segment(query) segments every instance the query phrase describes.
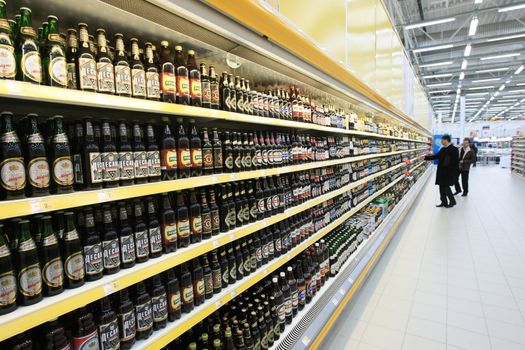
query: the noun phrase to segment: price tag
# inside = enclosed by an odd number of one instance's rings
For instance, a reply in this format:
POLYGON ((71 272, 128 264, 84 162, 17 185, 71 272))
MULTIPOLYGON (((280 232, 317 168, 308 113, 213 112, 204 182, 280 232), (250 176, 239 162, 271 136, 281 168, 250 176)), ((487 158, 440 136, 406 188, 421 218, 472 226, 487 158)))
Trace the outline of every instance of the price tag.
POLYGON ((333 300, 332 298, 332 303, 335 305, 337 305, 339 301, 335 298, 333 300))
POLYGON ((234 241, 235 240, 235 236, 232 232, 231 234, 229 234, 230 241, 234 241))
POLYGON ((305 345, 308 345, 309 344, 311 340, 308 336, 304 336, 302 339, 302 343, 305 345))
POLYGON ((52 205, 48 202, 44 200, 40 199, 41 200, 35 199, 31 199, 30 201, 30 205, 32 213, 35 214, 48 211, 53 210, 53 209, 52 205))
POLYGON ((111 192, 100 192, 98 193, 99 201, 100 203, 104 203, 112 200, 112 196, 111 192))
POLYGON ((236 179, 236 175, 234 174, 230 174, 230 181, 235 181, 236 179))
POLYGON ((217 175, 213 175, 212 177, 211 175, 211 183, 215 184, 218 183, 218 177, 217 175))
POLYGON ((232 290, 230 293, 231 298, 234 299, 237 295, 237 294, 236 290, 232 290))
POLYGON ((106 296, 107 296, 113 293, 119 289, 119 284, 118 280, 116 280, 105 284, 103 287, 106 296))
POLYGON ((339 292, 342 296, 343 295, 345 294, 345 291, 342 289, 340 289, 339 292))
POLYGON ((217 310, 218 309, 222 306, 222 304, 221 300, 219 300, 215 302, 215 306, 217 310))
POLYGON ((213 244, 214 248, 215 248, 219 247, 219 243, 216 239, 214 242, 213 240, 213 244))
POLYGON ((264 269, 263 272, 265 276, 267 276, 269 272, 268 269, 264 269))

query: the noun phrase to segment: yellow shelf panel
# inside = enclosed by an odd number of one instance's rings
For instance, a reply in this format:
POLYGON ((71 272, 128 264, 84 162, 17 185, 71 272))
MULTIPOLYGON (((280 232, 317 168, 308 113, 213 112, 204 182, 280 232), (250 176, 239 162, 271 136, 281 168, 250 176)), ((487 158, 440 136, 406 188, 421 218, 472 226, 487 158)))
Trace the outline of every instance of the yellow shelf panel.
POLYGON ((237 122, 309 130, 313 130, 336 134, 365 136, 375 138, 410 141, 422 143, 427 143, 427 141, 414 140, 394 137, 359 131, 350 130, 331 127, 327 127, 309 123, 298 122, 273 118, 262 117, 218 110, 154 101, 89 92, 37 85, 24 82, 9 80, 0 80, 0 97, 24 100, 98 108, 113 109, 136 112, 141 112, 199 118, 216 119, 237 122))
MULTIPOLYGON (((34 305, 26 307, 20 307, 13 312, 6 315, 0 316, 0 341, 4 340, 87 304, 144 280, 203 254, 211 251, 230 242, 246 236, 324 202, 384 174, 406 165, 404 162, 349 184, 339 189, 310 200, 298 206, 290 208, 284 212, 265 219, 219 235, 207 240, 194 244, 190 248, 178 250, 177 252, 159 257, 137 265, 129 269, 124 269, 115 275, 105 276, 98 281, 88 282, 83 286, 79 288, 65 291, 57 296, 46 298, 42 301, 34 305)), ((410 161, 415 161, 420 157, 416 157, 410 161)))
POLYGON ((266 176, 270 176, 299 171, 354 162, 369 159, 422 150, 426 149, 424 148, 410 150, 382 153, 346 158, 301 164, 275 168, 224 174, 208 175, 199 177, 126 186, 109 189, 103 189, 91 191, 82 191, 66 194, 6 201, 0 202, 0 220, 34 214, 108 202, 161 193, 235 181, 250 179, 266 176))

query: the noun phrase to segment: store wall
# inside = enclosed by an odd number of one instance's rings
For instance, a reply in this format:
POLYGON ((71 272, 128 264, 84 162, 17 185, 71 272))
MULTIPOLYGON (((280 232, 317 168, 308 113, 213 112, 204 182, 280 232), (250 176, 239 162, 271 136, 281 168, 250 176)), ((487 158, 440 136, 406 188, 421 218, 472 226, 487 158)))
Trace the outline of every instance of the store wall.
MULTIPOLYGON (((491 137, 502 137, 513 136, 517 134, 525 134, 525 120, 514 121, 474 122, 465 124, 465 137, 478 137, 482 138, 491 137)), ((459 123, 446 123, 441 125, 441 132, 450 134, 454 137, 459 137, 460 133, 460 127, 459 123)))

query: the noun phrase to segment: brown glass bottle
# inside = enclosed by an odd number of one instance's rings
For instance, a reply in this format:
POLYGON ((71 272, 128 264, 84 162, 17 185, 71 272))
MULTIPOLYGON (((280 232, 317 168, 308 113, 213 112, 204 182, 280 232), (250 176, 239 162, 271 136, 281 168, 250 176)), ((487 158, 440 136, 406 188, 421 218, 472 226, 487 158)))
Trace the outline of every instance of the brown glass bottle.
POLYGON ((109 205, 104 205, 103 210, 103 228, 101 237, 103 254, 103 258, 104 274, 108 275, 116 273, 120 270, 121 261, 120 260, 120 246, 118 237, 116 231, 113 226, 113 219, 111 211, 109 205))
POLYGON ((72 327, 72 341, 74 350, 91 349, 99 349, 99 343, 98 330, 93 318, 93 314, 86 309, 86 307, 82 307, 73 312, 73 325, 69 325, 72 327))
POLYGON ((191 130, 190 139, 191 168, 190 169, 191 177, 201 176, 203 171, 202 147, 201 140, 197 131, 194 120, 190 120, 190 126, 191 130))
POLYGON ((237 105, 236 109, 238 113, 245 113, 244 106, 245 108, 244 100, 244 96, 242 87, 241 83, 241 79, 238 75, 235 78, 235 96, 237 105))
POLYGON ((165 278, 165 284, 167 293, 168 309, 168 321, 172 322, 181 317, 181 307, 182 309, 181 300, 180 287, 179 282, 173 269, 169 269, 166 273, 165 278))
POLYGON ((190 225, 190 239, 191 243, 199 243, 202 239, 202 228, 201 205, 197 199, 196 190, 190 190, 189 201, 190 225))
POLYGON ((153 328, 153 324, 152 305, 151 298, 147 291, 145 287, 144 282, 140 282, 135 285, 135 298, 134 302, 136 318, 136 325, 137 323, 136 332, 136 339, 147 339, 151 335, 153 328))
POLYGON ((119 329, 120 347, 122 349, 128 350, 132 348, 133 344, 135 343, 136 331, 136 319, 135 312, 133 304, 130 299, 128 289, 124 289, 119 291, 116 298, 116 306, 115 311, 117 315, 119 329))
POLYGON ((212 233, 212 235, 216 235, 220 233, 221 223, 220 215, 219 210, 216 199, 215 191, 212 186, 209 190, 209 203, 211 215, 212 233))
MULTIPOLYGON (((141 59, 139 50, 138 39, 133 38, 130 39, 131 47, 131 58, 130 62, 131 76, 131 95, 136 98, 146 98, 146 75, 144 66, 141 59)), ((120 44, 118 46, 116 42, 117 57, 118 57, 120 44)), ((115 80, 118 86, 117 79, 117 75, 115 80)), ((117 70, 117 65, 114 69, 117 70)))
POLYGON ((83 23, 78 23, 79 33, 79 45, 77 53, 77 65, 76 69, 77 83, 77 89, 87 91, 91 91, 95 92, 98 91, 98 83, 96 62, 95 57, 90 47, 88 28, 87 24, 83 23))
POLYGON ((74 179, 73 164, 71 159, 71 155, 69 141, 64 129, 62 116, 56 116, 53 118, 54 134, 51 140, 49 160, 51 166, 52 180, 52 193, 67 193, 72 192, 74 179))
POLYGON ((57 237, 54 232, 51 223, 51 216, 45 216, 42 218, 43 230, 39 246, 39 253, 42 264, 42 269, 43 291, 44 295, 49 296, 55 295, 60 293, 63 291, 64 279, 64 272, 61 258, 59 245, 57 237))
POLYGON ((223 146, 224 168, 223 166, 224 172, 230 173, 233 172, 234 168, 234 152, 229 132, 224 132, 224 139, 222 144, 223 146))
POLYGON ((96 229, 93 211, 89 208, 85 214, 85 221, 84 230, 81 235, 82 239, 85 269, 85 279, 88 281, 92 281, 100 279, 103 275, 103 259, 102 244, 100 239, 100 235, 96 229))
POLYGON ((202 257, 202 267, 204 284, 205 294, 205 299, 209 299, 212 298, 214 292, 212 271, 209 264, 207 255, 205 253, 202 257))
POLYGON ((108 297, 104 297, 98 302, 99 310, 97 320, 99 337, 101 346, 100 350, 120 349, 120 340, 119 327, 117 319, 117 316, 112 307, 110 301, 108 297))
POLYGON ((15 49, 17 61, 17 80, 38 84, 42 84, 43 78, 41 63, 41 58, 36 33, 32 25, 31 16, 31 10, 25 6, 20 9, 20 20, 19 29, 16 38, 16 47, 15 49))
POLYGON ((96 30, 97 36, 97 49, 96 62, 98 86, 98 92, 110 94, 115 94, 115 82, 114 67, 111 59, 108 53, 108 49, 106 39, 105 30, 100 28, 96 30))
POLYGON ((119 184, 120 175, 119 168, 119 156, 115 142, 116 141, 112 138, 110 125, 108 120, 102 120, 101 158, 101 162, 103 167, 103 184, 105 188, 117 187, 119 184))
MULTIPOLYGON (((128 96, 128 97, 132 95, 132 79, 130 65, 126 54, 123 35, 121 33, 117 33, 114 37, 115 43, 115 56, 113 59, 115 86, 115 94, 122 96, 128 96)), ((136 48, 138 51, 138 46, 136 48)))
POLYGON ((189 71, 185 64, 183 55, 182 46, 178 45, 175 48, 175 56, 174 61, 175 65, 176 79, 177 103, 179 104, 190 105, 191 102, 190 95, 189 71))
POLYGON ((209 137, 208 130, 207 128, 203 128, 201 132, 202 138, 202 171, 204 175, 208 175, 214 173, 213 147, 209 137))
POLYGON ((18 291, 17 301, 19 305, 31 305, 38 302, 42 299, 42 280, 41 269, 38 256, 37 248, 33 239, 30 233, 30 222, 27 220, 22 220, 18 223, 19 229, 17 233, 17 240, 18 244, 17 248, 16 269, 18 273, 17 281, 18 291))
POLYGON ((17 297, 17 283, 15 273, 13 266, 13 256, 11 255, 11 251, 6 241, 6 237, 4 234, 4 225, 0 224, 0 284, 2 287, 2 291, 0 295, 0 315, 6 314, 16 309, 17 307, 16 301, 17 297))
POLYGON ((118 156, 118 169, 119 173, 120 185, 128 185, 133 184, 134 180, 134 165, 133 150, 130 141, 129 133, 127 124, 124 120, 120 120, 118 126, 118 140, 117 144, 118 156))
POLYGON ((202 224, 202 237, 203 239, 207 239, 211 238, 212 234, 212 216, 210 208, 207 202, 207 198, 205 190, 201 190, 200 193, 200 199, 202 224))
POLYGON ((77 73, 78 57, 78 42, 77 31, 71 28, 67 30, 67 41, 66 60, 67 82, 67 87, 70 89, 77 89, 78 79, 77 73))
MULTIPOLYGON (((152 44, 147 42, 144 49, 145 53, 144 65, 145 75, 146 98, 150 100, 159 100, 161 96, 161 86, 159 72, 153 53, 152 44)), ((166 76, 168 79, 169 81, 169 76, 166 76)), ((167 65, 165 69, 168 69, 167 65)))
POLYGON ((201 63, 200 66, 201 87, 202 89, 202 107, 207 108, 211 108, 212 104, 212 100, 211 83, 210 78, 207 71, 205 63, 201 63))
POLYGON ((223 72, 222 77, 220 83, 219 92, 220 90, 220 108, 223 110, 228 111, 232 111, 231 103, 230 98, 230 88, 228 80, 228 74, 227 72, 223 72))
POLYGON ((230 93, 230 111, 233 112, 240 112, 237 107, 237 94, 236 85, 234 79, 233 74, 228 74, 228 81, 230 93))
POLYGON ((162 101, 167 102, 175 103, 177 94, 176 71, 175 66, 172 61, 171 55, 171 51, 168 45, 168 41, 161 41, 161 45, 159 63, 160 89, 162 97, 161 96, 162 101))
POLYGON ((189 80, 189 90, 191 102, 191 105, 201 107, 203 106, 203 93, 201 81, 201 74, 196 63, 195 54, 194 50, 188 50, 187 68, 189 80))
POLYGON ((160 153, 155 134, 154 129, 152 125, 148 123, 146 126, 146 148, 148 171, 148 178, 149 182, 153 182, 160 181, 161 173, 161 166, 160 153))
POLYGON ((172 180, 177 179, 177 170, 178 166, 177 157, 177 152, 176 141, 168 122, 164 122, 162 127, 161 146, 161 176, 162 180, 172 180))
POLYGON ((222 288, 222 275, 221 266, 219 262, 217 250, 213 250, 211 254, 211 267, 212 275, 213 289, 213 293, 215 294, 220 292, 222 288))
POLYGON ((136 252, 136 262, 141 263, 149 260, 149 240, 147 227, 144 221, 143 215, 144 211, 143 204, 139 200, 135 200, 133 205, 134 211, 134 233, 136 252))
POLYGON ((84 118, 84 140, 82 148, 82 166, 84 174, 83 188, 87 190, 92 189, 97 189, 102 187, 103 177, 103 165, 101 161, 101 155, 98 143, 95 141, 94 128, 91 118, 84 118))
POLYGON ((157 330, 161 329, 165 327, 167 323, 168 314, 167 297, 166 289, 161 282, 161 279, 159 275, 154 275, 151 280, 151 297, 152 309, 153 329, 157 330))
POLYGON ((192 161, 190 150, 190 141, 182 124, 182 120, 178 120, 179 126, 177 138, 177 157, 179 174, 179 178, 186 178, 190 177, 190 173, 192 161))
POLYGON ((38 116, 35 114, 28 114, 26 122, 27 129, 25 133, 25 155, 28 183, 26 187, 26 192, 29 197, 35 197, 49 194, 50 176, 49 166, 46 155, 45 143, 38 127, 38 116))
POLYGON ((129 268, 135 265, 136 255, 136 251, 134 235, 133 229, 131 227, 129 222, 128 215, 125 203, 119 203, 118 217, 119 223, 118 228, 118 235, 119 239, 121 267, 124 268, 129 268))
POLYGON ((156 206, 154 199, 149 196, 146 198, 147 204, 147 208, 148 220, 147 224, 148 230, 148 236, 150 248, 150 257, 154 258, 158 257, 162 255, 163 247, 162 235, 160 225, 158 218, 156 206))
POLYGON ((219 109, 221 103, 219 82, 215 71, 215 67, 212 65, 210 65, 209 70, 208 79, 209 77, 210 91, 210 105, 212 109, 219 109))
POLYGON ((160 215, 162 244, 164 253, 173 252, 177 250, 177 222, 175 212, 172 207, 170 201, 169 195, 165 192, 162 196, 162 206, 160 215))
POLYGON ((13 126, 12 121, 13 115, 9 112, 2 112, 0 115, 1 119, 0 154, 0 170, 2 174, 1 180, 2 190, 1 195, 2 199, 17 199, 24 197, 24 190, 26 186, 26 172, 24 164, 24 160, 20 143, 18 136, 13 126))
POLYGON ((189 313, 194 307, 194 286, 192 278, 192 274, 189 272, 188 267, 186 262, 181 264, 180 273, 181 288, 182 304, 182 311, 185 313, 189 313))
POLYGON ((143 141, 143 131, 140 125, 136 121, 133 125, 133 140, 132 147, 133 145, 134 171, 135 183, 146 183, 148 176, 148 165, 146 148, 143 141))
POLYGON ((58 26, 58 18, 55 16, 48 16, 48 20, 47 33, 44 39, 45 45, 43 50, 44 54, 43 59, 43 68, 45 72, 46 85, 67 88, 67 75, 65 42, 60 36, 58 26))
POLYGON ((217 174, 218 173, 222 173, 223 171, 223 154, 222 143, 220 138, 219 133, 216 128, 213 128, 212 131, 212 141, 211 139, 213 150, 213 172, 217 174))
POLYGON ((184 200, 184 196, 182 192, 178 191, 176 193, 176 202, 177 224, 178 246, 180 248, 187 247, 190 243, 190 223, 188 209, 184 200))

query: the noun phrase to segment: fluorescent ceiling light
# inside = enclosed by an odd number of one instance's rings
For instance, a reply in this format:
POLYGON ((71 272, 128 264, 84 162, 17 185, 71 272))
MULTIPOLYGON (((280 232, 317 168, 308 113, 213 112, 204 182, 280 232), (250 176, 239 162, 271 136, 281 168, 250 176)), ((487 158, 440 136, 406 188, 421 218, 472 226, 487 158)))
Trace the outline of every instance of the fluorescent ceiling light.
POLYGON ((461 72, 459 78, 459 80, 463 80, 465 76, 465 73, 463 72, 461 72))
POLYGON ((518 100, 519 99, 502 99, 497 102, 514 102, 518 100))
POLYGON ((450 89, 448 90, 443 90, 429 91, 430 94, 437 93, 447 93, 451 91, 450 89))
POLYGON ((432 84, 428 84, 427 87, 432 87, 447 86, 452 85, 452 83, 450 82, 446 82, 448 83, 442 83, 432 84))
POLYGON ((476 80, 472 80, 472 83, 478 83, 485 82, 498 81, 502 79, 500 78, 491 78, 487 79, 482 79, 476 80))
POLYGON ((485 98, 468 98, 467 101, 476 101, 485 100, 485 98))
POLYGON ((477 73, 484 73, 495 72, 506 71, 510 68, 506 67, 508 68, 497 68, 484 70, 474 71, 477 73))
POLYGON ((478 25, 478 20, 477 16, 474 16, 471 21, 470 24, 469 31, 468 35, 470 36, 474 36, 476 33, 478 25))
POLYGON ((498 12, 506 12, 521 9, 525 8, 525 4, 518 4, 520 5, 515 5, 504 7, 498 9, 498 12))
POLYGON ((502 84, 498 90, 499 91, 501 91, 505 89, 506 85, 504 84, 502 84))
POLYGON ((497 91, 493 96, 493 97, 497 97, 500 93, 501 89, 500 91, 497 91))
POLYGON ((432 67, 443 66, 453 64, 453 61, 443 61, 445 62, 440 62, 436 63, 428 64, 419 65, 420 68, 425 68, 432 67))
POLYGON ((525 83, 517 83, 516 86, 525 86, 525 83))
POLYGON ((497 41, 508 40, 520 38, 525 37, 525 34, 515 34, 517 35, 512 35, 500 37, 495 38, 487 39, 487 42, 492 42, 497 41))
POLYGON ((447 44, 445 45, 441 45, 429 47, 414 49, 413 52, 415 53, 426 52, 430 51, 441 50, 451 48, 455 45, 452 44, 447 44))
POLYGON ((481 92, 479 93, 469 93, 465 95, 470 96, 484 95, 488 95, 490 93, 486 92, 481 92))
POLYGON ((455 17, 451 17, 449 18, 441 19, 417 23, 405 26, 405 29, 412 29, 424 27, 433 25, 451 22, 456 20, 456 18, 455 17))
POLYGON ((514 74, 516 75, 520 74, 523 70, 524 69, 524 65, 521 65, 515 72, 514 74))
POLYGON ((475 90, 490 89, 495 87, 493 86, 483 86, 479 87, 473 87, 467 89, 469 90, 475 90))
POLYGON ((520 56, 520 53, 511 53, 509 54, 497 55, 493 56, 489 56, 481 57, 480 60, 489 60, 505 58, 511 57, 520 56))
POLYGON ((513 90, 507 91, 507 94, 513 94, 518 93, 525 92, 525 89, 516 89, 518 90, 513 90))
POLYGON ((475 0, 474 4, 481 4, 483 0, 475 0))
POLYGON ((461 70, 465 70, 467 68, 468 62, 466 59, 463 59, 461 66, 461 70))
POLYGON ((465 48, 464 53, 464 57, 468 57, 470 55, 471 51, 472 48, 470 42, 465 48))
POLYGON ((443 74, 427 75, 423 76, 423 79, 440 78, 443 77, 450 77, 453 75, 450 73, 447 73, 443 74))

